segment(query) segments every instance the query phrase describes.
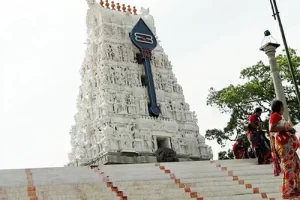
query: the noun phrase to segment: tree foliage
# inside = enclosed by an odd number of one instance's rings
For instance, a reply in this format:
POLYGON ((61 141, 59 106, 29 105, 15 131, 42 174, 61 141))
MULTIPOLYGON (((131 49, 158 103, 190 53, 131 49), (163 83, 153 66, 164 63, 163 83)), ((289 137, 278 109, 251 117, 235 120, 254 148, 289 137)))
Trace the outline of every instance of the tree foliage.
POLYGON ((228 151, 222 151, 218 153, 218 160, 225 160, 234 159, 234 155, 232 150, 230 149, 226 150, 228 151))
MULTIPOLYGON (((226 126, 222 129, 210 129, 206 131, 205 139, 212 140, 216 140, 218 144, 224 147, 227 141, 235 141, 241 134, 245 133, 245 127, 247 124, 247 118, 253 113, 254 108, 258 106, 262 108, 264 114, 270 115, 270 103, 275 97, 275 93, 270 71, 270 66, 264 64, 261 60, 257 64, 247 67, 240 72, 240 78, 243 80, 244 84, 232 85, 232 84, 227 87, 217 91, 214 87, 210 88, 208 97, 207 98, 207 105, 218 108, 221 113, 229 114, 230 118, 226 126)), ((294 87, 291 76, 289 72, 288 63, 285 53, 278 55, 276 58, 281 78, 283 82, 284 90, 286 96, 292 122, 294 123, 298 123, 300 119, 300 111, 298 102, 294 91, 294 87)), ((300 86, 300 74, 299 70, 300 62, 300 56, 298 56, 296 50, 290 48, 290 52, 296 77, 297 83, 300 86)), ((266 117, 264 121, 264 129, 268 131, 268 117, 266 117)))

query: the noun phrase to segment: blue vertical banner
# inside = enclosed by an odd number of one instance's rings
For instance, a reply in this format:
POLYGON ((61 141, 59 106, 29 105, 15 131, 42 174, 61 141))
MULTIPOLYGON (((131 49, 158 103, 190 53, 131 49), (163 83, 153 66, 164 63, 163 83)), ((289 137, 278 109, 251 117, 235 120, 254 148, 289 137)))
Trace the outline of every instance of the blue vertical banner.
POLYGON ((146 76, 147 88, 150 102, 149 103, 148 107, 150 116, 153 116, 158 117, 160 113, 160 110, 157 104, 156 94, 154 85, 153 76, 152 72, 150 58, 151 60, 151 54, 152 50, 156 48, 157 44, 157 42, 156 38, 150 29, 141 17, 135 26, 134 26, 132 30, 129 34, 129 36, 132 42, 140 51, 140 56, 139 60, 143 63, 145 71, 146 76))

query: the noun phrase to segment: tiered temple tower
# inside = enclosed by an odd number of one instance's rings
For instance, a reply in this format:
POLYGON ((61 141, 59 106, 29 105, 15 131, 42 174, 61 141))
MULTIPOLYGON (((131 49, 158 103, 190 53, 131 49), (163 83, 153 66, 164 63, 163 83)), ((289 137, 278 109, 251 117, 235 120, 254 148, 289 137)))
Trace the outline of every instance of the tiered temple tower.
POLYGON ((71 137, 72 151, 69 155, 69 166, 101 164, 134 163, 156 162, 155 152, 158 148, 165 147, 175 150, 180 160, 207 160, 212 158, 212 148, 205 144, 205 138, 199 134, 195 112, 191 112, 189 105, 185 101, 182 88, 178 83, 172 71, 172 66, 162 47, 158 43, 153 17, 149 13, 149 9, 141 9, 141 13, 137 16, 135 7, 126 6, 107 1, 96 3, 92 0, 87 0, 89 7, 87 14, 87 48, 85 58, 80 72, 82 81, 77 102, 78 113, 74 116, 76 124, 71 128, 71 137))

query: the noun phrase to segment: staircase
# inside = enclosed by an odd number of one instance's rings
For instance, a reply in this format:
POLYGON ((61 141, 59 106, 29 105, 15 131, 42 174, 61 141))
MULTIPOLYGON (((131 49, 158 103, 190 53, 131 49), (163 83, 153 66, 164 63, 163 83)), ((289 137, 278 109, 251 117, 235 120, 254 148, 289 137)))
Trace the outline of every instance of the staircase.
POLYGON ((201 200, 251 200, 268 199, 273 200, 281 199, 281 183, 282 177, 274 177, 272 173, 272 169, 271 165, 257 165, 255 160, 224 160, 222 161, 209 161, 150 164, 120 165, 108 165, 93 169, 82 167, 51 168, 16 170, 0 170, 0 200, 127 200, 186 200, 190 199, 201 200))

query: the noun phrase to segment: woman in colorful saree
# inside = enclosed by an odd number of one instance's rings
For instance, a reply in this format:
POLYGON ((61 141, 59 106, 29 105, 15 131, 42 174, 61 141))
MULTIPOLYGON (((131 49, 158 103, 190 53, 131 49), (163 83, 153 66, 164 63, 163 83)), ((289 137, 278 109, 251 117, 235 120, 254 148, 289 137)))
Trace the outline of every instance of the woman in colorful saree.
POLYGON ((246 146, 245 147, 243 137, 239 137, 235 143, 234 144, 232 150, 234 154, 235 159, 243 159, 248 158, 247 154, 247 150, 248 150, 246 146))
POLYGON ((300 196, 300 161, 298 156, 296 152, 299 146, 299 142, 295 135, 295 130, 282 116, 284 109, 283 103, 278 100, 274 100, 271 107, 272 112, 269 123, 269 128, 271 141, 273 162, 274 175, 279 176, 281 169, 283 173, 282 194, 283 199, 287 199, 294 198, 300 196), (282 169, 280 167, 280 163, 282 163, 282 169))

